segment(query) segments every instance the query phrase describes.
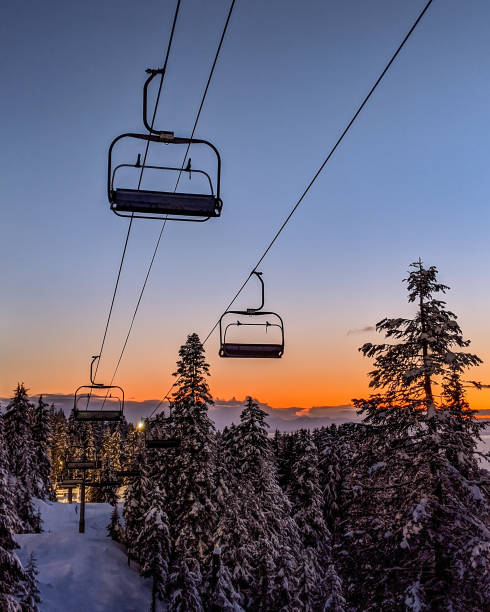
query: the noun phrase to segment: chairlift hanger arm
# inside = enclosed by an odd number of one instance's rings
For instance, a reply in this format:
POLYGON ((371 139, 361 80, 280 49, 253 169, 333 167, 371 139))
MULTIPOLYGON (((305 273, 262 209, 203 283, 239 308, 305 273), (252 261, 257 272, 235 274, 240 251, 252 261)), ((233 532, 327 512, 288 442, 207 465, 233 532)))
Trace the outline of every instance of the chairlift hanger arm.
MULTIPOLYGON (((194 173, 204 175, 206 178, 210 189, 211 195, 215 196, 214 195, 214 191, 210 175, 205 171, 197 169, 184 169, 176 167, 165 166, 145 165, 145 169, 167 170, 187 173, 188 174, 194 173)), ((113 190, 115 176, 118 170, 125 167, 132 168, 141 168, 141 165, 136 164, 123 163, 115 166, 112 172, 111 183, 111 190, 113 190)))
POLYGON ((90 366, 90 381, 93 386, 103 386, 102 383, 96 383, 94 379, 93 368, 94 364, 96 361, 100 361, 100 355, 94 355, 93 357, 92 355, 92 360, 90 366))
POLYGON ((143 90, 143 122, 145 126, 149 133, 158 133, 158 131, 156 130, 149 124, 148 119, 147 107, 148 105, 148 88, 151 81, 159 74, 163 74, 163 69, 152 69, 148 68, 145 73, 149 74, 145 82, 143 90))
POLYGON ((247 314, 252 314, 255 312, 259 311, 263 308, 264 304, 265 296, 265 289, 264 282, 262 276, 262 272, 259 272, 255 270, 254 269, 250 275, 250 276, 254 275, 259 279, 261 286, 261 303, 259 307, 255 308, 251 308, 247 309, 247 314))

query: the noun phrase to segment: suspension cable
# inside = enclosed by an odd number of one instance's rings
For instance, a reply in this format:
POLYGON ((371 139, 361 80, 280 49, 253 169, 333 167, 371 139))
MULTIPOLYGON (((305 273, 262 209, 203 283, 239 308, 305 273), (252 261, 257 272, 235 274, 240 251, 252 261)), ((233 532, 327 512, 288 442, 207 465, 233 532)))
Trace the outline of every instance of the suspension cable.
MULTIPOLYGON (((95 381, 104 347, 116 297, 125 256, 135 214, 131 214, 117 276, 109 311, 106 323, 102 341, 99 351, 99 358, 96 365, 93 380, 95 381)), ((181 0, 177 0, 170 34, 161 75, 156 101, 152 117, 151 125, 152 129, 156 116, 162 90, 166 71, 172 45, 177 19, 179 12, 181 0)), ((150 141, 147 141, 142 165, 139 178, 137 190, 140 190, 142 180, 149 147, 150 141)), ((91 393, 89 393, 86 407, 88 407, 90 401, 91 393)))
MULTIPOLYGON (((128 343, 133 327, 151 271, 167 221, 165 217, 161 230, 157 239, 151 260, 132 317, 131 322, 110 383, 112 385, 118 370, 128 343)), ((222 46, 225 35, 227 31, 230 20, 236 0, 232 0, 215 55, 201 100, 200 105, 194 123, 190 138, 191 140, 194 136, 204 104, 222 46)), ((185 166, 191 143, 189 142, 186 149, 184 157, 174 190, 176 192, 182 172, 185 166)), ((103 405, 104 405, 110 391, 107 391, 103 405)))
MULTIPOLYGON (((322 163, 283 222, 251 271, 225 309, 226 312, 232 306, 247 284, 253 274, 258 268, 294 214, 317 179, 333 155, 375 91, 415 29, 426 13, 433 0, 429 0, 424 7, 404 38, 363 100, 322 163)), ((177 378, 160 402, 155 407, 148 418, 151 418, 158 408, 162 405, 165 400, 169 398, 169 394, 178 382, 179 378, 177 378)), ((204 346, 219 324, 219 318, 201 344, 204 346)))

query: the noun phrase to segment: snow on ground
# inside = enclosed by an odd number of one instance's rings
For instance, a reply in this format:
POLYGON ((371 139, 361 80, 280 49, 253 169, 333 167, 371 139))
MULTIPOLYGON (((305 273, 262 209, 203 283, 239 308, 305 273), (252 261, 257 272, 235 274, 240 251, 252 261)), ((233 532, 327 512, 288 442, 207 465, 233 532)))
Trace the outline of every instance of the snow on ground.
MULTIPOLYGON (((481 433, 481 441, 478 445, 478 451, 482 453, 490 453, 490 426, 487 426, 485 430, 481 433)), ((490 470, 490 460, 485 458, 481 458, 480 467, 490 470)))
POLYGON ((142 579, 134 567, 128 568, 124 548, 106 536, 106 527, 109 521, 112 508, 109 504, 86 504, 85 534, 78 534, 79 504, 48 503, 37 500, 37 504, 41 512, 44 532, 40 534, 19 534, 16 539, 21 548, 16 552, 25 566, 31 551, 35 554, 39 571, 38 577, 42 601, 41 608, 42 612, 142 612, 149 610, 151 598, 151 580, 142 579))

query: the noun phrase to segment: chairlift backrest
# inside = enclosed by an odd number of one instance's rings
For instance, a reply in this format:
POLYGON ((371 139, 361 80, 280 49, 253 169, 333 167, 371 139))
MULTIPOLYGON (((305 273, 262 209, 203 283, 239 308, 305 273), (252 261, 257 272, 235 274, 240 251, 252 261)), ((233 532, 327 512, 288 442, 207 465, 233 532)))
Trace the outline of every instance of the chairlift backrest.
POLYGON ((160 132, 156 134, 125 133, 114 139, 109 148, 107 185, 108 197, 111 208, 117 216, 184 221, 205 221, 213 217, 220 217, 222 204, 220 193, 221 167, 221 159, 218 151, 214 145, 208 141, 200 139, 176 137, 172 132, 160 132), (176 172, 191 175, 192 171, 202 176, 206 179, 209 189, 208 193, 186 193, 175 191, 137 189, 118 186, 116 180, 118 171, 122 168, 141 168, 139 157, 135 164, 124 163, 113 167, 112 156, 114 146, 122 139, 133 139, 170 145, 182 145, 199 144, 210 148, 216 156, 217 161, 216 176, 216 191, 214 191, 213 183, 209 174, 202 170, 169 166, 148 166, 148 168, 165 172, 176 172))
POLYGON ((145 441, 145 445, 147 449, 164 449, 179 448, 181 444, 181 440, 178 438, 147 438, 145 441))

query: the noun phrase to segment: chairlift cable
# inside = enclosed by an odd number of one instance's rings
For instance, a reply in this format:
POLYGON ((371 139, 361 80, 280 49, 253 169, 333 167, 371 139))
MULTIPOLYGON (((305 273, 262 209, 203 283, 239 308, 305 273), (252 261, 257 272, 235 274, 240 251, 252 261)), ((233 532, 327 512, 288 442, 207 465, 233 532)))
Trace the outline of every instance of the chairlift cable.
MULTIPOLYGON (((193 127, 190 138, 191 140, 194 136, 195 132, 199 120, 213 75, 227 29, 236 0, 232 0, 225 24, 221 36, 214 59, 199 107, 193 127)), ((174 191, 176 190, 179 184, 182 172, 190 149, 191 143, 188 143, 182 164, 182 167, 179 173, 174 191)))
MULTIPOLYGON (((165 219, 155 245, 152 257, 132 317, 128 332, 126 337, 113 374, 110 385, 113 382, 126 349, 136 316, 140 306, 141 302, 160 243, 162 235, 166 225, 166 219, 165 219)), ((195 132, 207 95, 209 88, 221 50, 236 0, 232 0, 215 55, 206 84, 195 120, 190 139, 194 137, 195 132)), ((188 143, 184 157, 174 190, 176 191, 180 180, 181 174, 184 169, 191 143, 188 143)), ((103 405, 104 405, 108 395, 105 396, 103 405)), ((154 126, 152 121, 151 127, 154 126)), ((149 142, 146 143, 148 148, 149 142)))
MULTIPOLYGON (((284 229, 327 164, 353 125, 382 80, 431 5, 433 0, 429 0, 424 7, 398 47, 363 100, 322 163, 293 207, 249 274, 228 305, 224 310, 229 310, 244 289, 251 277, 257 270, 284 229)), ((166 394, 153 410, 148 418, 151 418, 159 406, 167 399, 170 392, 180 379, 176 379, 166 394)), ((220 323, 218 319, 202 343, 203 346, 214 332, 220 323)))
MULTIPOLYGON (((99 358, 96 365, 94 376, 94 381, 96 377, 105 343, 117 292, 128 243, 132 227, 133 220, 133 216, 131 216, 129 223, 119 267, 110 307, 106 323, 102 341, 99 353, 99 358)), ((155 105, 152 117, 151 127, 153 127, 157 112, 169 57, 172 45, 177 19, 179 12, 181 0, 177 0, 170 34, 161 75, 160 82, 155 105)), ((149 141, 147 141, 144 157, 138 183, 138 191, 140 188, 141 184, 149 147, 149 141)), ((87 408, 90 401, 90 394, 87 403, 87 408)))

